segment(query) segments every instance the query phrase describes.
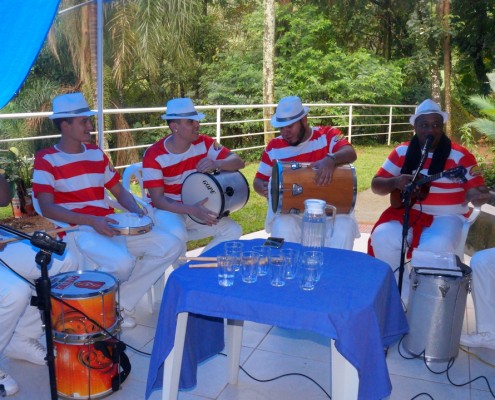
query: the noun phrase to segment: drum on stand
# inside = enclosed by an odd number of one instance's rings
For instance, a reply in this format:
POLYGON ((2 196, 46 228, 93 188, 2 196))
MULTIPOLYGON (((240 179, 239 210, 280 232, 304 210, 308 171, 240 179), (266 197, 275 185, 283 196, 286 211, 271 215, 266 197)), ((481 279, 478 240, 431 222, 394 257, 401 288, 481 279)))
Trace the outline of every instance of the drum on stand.
POLYGON ((58 394, 63 398, 72 399, 96 399, 111 394, 126 377, 130 370, 130 364, 123 351, 113 352, 118 347, 115 340, 109 338, 119 331, 119 320, 117 310, 117 300, 118 284, 114 277, 109 274, 97 271, 75 271, 56 275, 51 278, 51 302, 52 332, 54 339, 55 365, 58 394), (124 359, 127 371, 123 377, 119 372, 120 358, 124 359))
POLYGON ((417 273, 425 268, 413 268, 411 273, 410 286, 407 314, 410 330, 403 340, 403 346, 408 353, 415 356, 423 354, 426 361, 439 362, 446 362, 457 356, 465 311, 467 295, 470 290, 471 276, 471 269, 458 261, 458 265, 462 268, 459 275, 450 274, 444 270, 440 273, 436 273, 431 269, 426 273, 417 273))
POLYGON ((332 180, 329 184, 318 187, 314 181, 315 171, 309 163, 291 162, 283 162, 276 160, 272 168, 271 187, 271 205, 274 213, 289 213, 298 214, 304 212, 304 200, 313 198, 324 200, 327 204, 331 204, 337 208, 337 213, 344 214, 352 212, 355 205, 357 194, 357 180, 355 170, 352 164, 341 165, 335 168, 332 180))
MULTIPOLYGON (((209 174, 197 172, 190 174, 183 182, 181 194, 183 204, 192 205, 206 198, 208 199, 204 206, 213 212, 218 215, 218 219, 228 216, 232 213, 243 208, 249 199, 250 191, 248 183, 243 174, 238 171, 223 171, 212 174, 209 174)), ((201 224, 205 222, 191 215, 190 216, 193 220, 201 224)))
POLYGON ((151 218, 145 215, 140 217, 137 213, 126 212, 124 213, 117 213, 108 215, 108 217, 113 219, 117 221, 117 224, 109 223, 110 227, 121 235, 130 236, 139 235, 144 234, 148 232, 152 229, 153 225, 151 218))

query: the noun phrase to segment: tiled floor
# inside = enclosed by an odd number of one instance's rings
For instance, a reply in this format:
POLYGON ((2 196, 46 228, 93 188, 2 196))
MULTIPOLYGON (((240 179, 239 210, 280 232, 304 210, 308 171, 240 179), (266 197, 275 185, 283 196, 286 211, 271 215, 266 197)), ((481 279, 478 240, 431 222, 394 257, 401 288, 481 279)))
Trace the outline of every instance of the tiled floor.
MULTIPOLYGON (((309 332, 295 331, 246 322, 244 332, 241 362, 246 371, 258 379, 267 380, 283 374, 295 373, 304 374, 315 380, 329 394, 331 390, 330 377, 330 358, 329 339, 309 332)), ((461 350, 448 374, 430 372, 421 359, 405 359, 399 355, 397 344, 389 349, 387 361, 393 388, 390 399, 399 400, 411 399, 421 393, 427 393, 431 396, 423 395, 418 399, 453 400, 477 400, 492 399, 486 383, 480 379, 459 388, 449 383, 448 376, 455 384, 461 384, 480 376, 485 376, 495 390, 495 380, 494 367, 484 363, 475 356, 461 350)), ((204 363, 199 369, 197 387, 193 390, 179 393, 180 400, 204 400, 208 399, 229 400, 316 400, 329 398, 316 384, 301 376, 291 376, 268 382, 261 383, 249 378, 244 372, 240 372, 238 385, 227 385, 226 380, 226 357, 219 355, 204 363)), ((6 358, 0 361, 0 367, 9 371, 20 384, 20 391, 11 399, 36 400, 50 399, 48 368, 6 358)), ((138 327, 124 331, 122 338, 128 345, 147 353, 151 352, 159 304, 151 314, 147 302, 144 298, 139 305, 137 315, 138 327)), ((148 356, 128 350, 132 365, 132 372, 120 391, 111 395, 110 400, 143 400, 149 360, 148 356)), ((489 363, 495 364, 495 351, 486 349, 472 349, 473 353, 489 363)), ((464 328, 474 329, 473 307, 469 296, 464 328)), ((355 250, 364 251, 368 234, 364 233, 356 243, 355 250)), ((437 372, 446 370, 446 363, 430 363, 429 367, 437 372)), ((156 400, 161 398, 161 392, 154 392, 150 399, 156 400)))

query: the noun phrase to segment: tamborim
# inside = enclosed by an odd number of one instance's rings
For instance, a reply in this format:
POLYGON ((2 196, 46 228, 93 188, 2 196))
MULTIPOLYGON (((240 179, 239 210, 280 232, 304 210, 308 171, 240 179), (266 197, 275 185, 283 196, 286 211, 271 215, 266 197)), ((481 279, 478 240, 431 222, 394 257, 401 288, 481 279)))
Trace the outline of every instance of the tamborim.
POLYGON ((281 162, 276 160, 272 168, 271 189, 271 205, 274 213, 292 213, 296 214, 304 212, 304 200, 312 198, 323 200, 337 208, 337 213, 349 213, 353 211, 355 205, 357 193, 357 182, 355 170, 352 164, 341 165, 335 168, 332 180, 329 184, 321 186, 317 186, 314 180, 315 176, 315 170, 311 167, 309 163, 291 162, 281 162))
POLYGON ((150 231, 153 227, 153 223, 150 217, 146 216, 140 216, 134 213, 127 212, 129 213, 121 213, 111 214, 107 216, 119 222, 117 224, 109 223, 113 230, 117 231, 121 235, 131 236, 144 234, 150 231))
MULTIPOLYGON (((183 182, 181 194, 183 204, 190 205, 194 204, 206 198, 209 200, 203 205, 218 215, 218 219, 228 216, 231 213, 244 207, 248 200, 250 192, 248 183, 245 177, 239 171, 227 172, 223 171, 212 174, 208 174, 197 172, 190 174, 183 182)), ((202 224, 205 222, 190 215, 191 218, 197 222, 202 224)))

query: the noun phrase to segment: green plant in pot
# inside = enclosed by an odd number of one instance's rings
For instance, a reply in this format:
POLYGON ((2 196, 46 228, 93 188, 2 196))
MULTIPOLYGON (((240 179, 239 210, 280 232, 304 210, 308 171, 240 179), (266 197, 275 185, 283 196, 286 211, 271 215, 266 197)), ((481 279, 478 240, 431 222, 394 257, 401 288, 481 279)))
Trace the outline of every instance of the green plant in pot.
POLYGON ((0 151, 0 167, 7 180, 10 182, 12 196, 13 194, 12 205, 15 217, 19 217, 23 215, 33 215, 34 211, 32 206, 31 199, 32 176, 33 172, 34 157, 21 154, 18 148, 12 147, 8 150, 0 151), (16 209, 17 205, 19 206, 21 215, 16 215, 16 209))

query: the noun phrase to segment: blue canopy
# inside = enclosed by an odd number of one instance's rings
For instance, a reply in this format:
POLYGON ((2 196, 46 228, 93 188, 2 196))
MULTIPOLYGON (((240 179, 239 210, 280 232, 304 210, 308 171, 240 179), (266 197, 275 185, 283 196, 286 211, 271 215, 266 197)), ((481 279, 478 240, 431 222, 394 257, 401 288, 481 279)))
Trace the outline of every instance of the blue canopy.
POLYGON ((4 107, 15 95, 26 78, 42 47, 48 32, 56 15, 61 0, 0 0, 0 13, 2 20, 0 27, 1 46, 0 51, 0 109, 4 107))

